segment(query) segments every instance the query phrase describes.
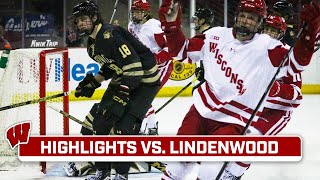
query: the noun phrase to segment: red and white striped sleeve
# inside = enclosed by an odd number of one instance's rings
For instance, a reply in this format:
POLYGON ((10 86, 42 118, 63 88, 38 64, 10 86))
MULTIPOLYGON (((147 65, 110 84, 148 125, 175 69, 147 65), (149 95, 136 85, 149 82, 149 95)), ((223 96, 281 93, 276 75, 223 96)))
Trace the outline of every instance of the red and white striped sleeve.
POLYGON ((173 59, 168 50, 167 43, 167 41, 165 37, 165 35, 162 31, 162 33, 154 34, 154 39, 158 46, 159 46, 160 50, 158 52, 154 53, 156 60, 157 60, 157 64, 161 64, 165 62, 169 61, 173 59))
MULTIPOLYGON (((285 76, 295 76, 303 71, 310 62, 313 54, 313 49, 311 50, 307 48, 304 44, 304 42, 299 40, 294 47, 292 52, 289 54, 288 59, 285 64, 286 69, 286 74, 282 74, 285 76)), ((279 66, 281 62, 288 53, 290 46, 286 45, 280 44, 275 40, 271 42, 268 51, 268 56, 271 62, 274 67, 278 67, 279 66)))

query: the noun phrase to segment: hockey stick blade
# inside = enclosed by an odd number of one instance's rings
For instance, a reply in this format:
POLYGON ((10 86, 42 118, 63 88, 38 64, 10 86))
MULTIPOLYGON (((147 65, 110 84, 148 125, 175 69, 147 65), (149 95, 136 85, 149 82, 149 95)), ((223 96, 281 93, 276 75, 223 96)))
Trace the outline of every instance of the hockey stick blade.
POLYGON ((2 111, 14 108, 23 106, 31 104, 33 104, 49 100, 65 96, 68 96, 69 94, 69 92, 62 92, 64 93, 57 94, 50 96, 48 96, 37 99, 27 101, 14 104, 13 104, 6 106, 0 108, 0 111, 2 111))
POLYGON ((155 168, 161 171, 161 172, 165 172, 166 170, 166 164, 161 162, 146 162, 146 163, 155 168))

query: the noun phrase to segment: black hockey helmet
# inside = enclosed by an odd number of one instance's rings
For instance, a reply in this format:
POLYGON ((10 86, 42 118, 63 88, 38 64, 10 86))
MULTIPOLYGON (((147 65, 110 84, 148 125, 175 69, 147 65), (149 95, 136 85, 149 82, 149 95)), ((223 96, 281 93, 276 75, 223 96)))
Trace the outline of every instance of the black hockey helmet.
POLYGON ((204 19, 207 24, 211 25, 211 23, 212 23, 214 19, 214 15, 212 11, 210 9, 204 8, 205 9, 201 8, 198 8, 200 9, 196 9, 198 10, 196 11, 194 16, 195 16, 199 19, 204 19))
POLYGON ((95 22, 96 24, 101 23, 102 23, 102 19, 100 13, 100 12, 97 5, 93 2, 89 0, 79 3, 73 7, 73 12, 72 14, 75 21, 77 17, 85 15, 89 16, 91 18, 95 15, 97 15, 97 21, 95 22))
POLYGON ((293 5, 287 0, 280 0, 274 4, 273 7, 274 12, 277 13, 285 19, 286 21, 292 18, 293 16, 294 11, 293 9, 293 5))
POLYGON ((94 26, 100 23, 103 23, 103 21, 101 17, 100 12, 97 5, 93 2, 89 0, 86 0, 86 1, 79 3, 73 7, 73 14, 72 12, 74 23, 77 24, 77 19, 82 16, 87 16, 91 19, 92 23, 92 27, 89 28, 85 30, 78 30, 81 37, 89 35, 93 32, 94 26), (95 16, 97 16, 97 18, 93 23, 92 19, 95 16))
POLYGON ((199 30, 204 24, 209 24, 207 25, 211 26, 214 19, 214 15, 212 11, 210 9, 206 9, 201 8, 197 9, 197 10, 194 15, 191 19, 191 23, 195 24, 194 25, 195 30, 199 30), (203 18, 204 22, 200 23, 200 19, 201 21, 203 18))

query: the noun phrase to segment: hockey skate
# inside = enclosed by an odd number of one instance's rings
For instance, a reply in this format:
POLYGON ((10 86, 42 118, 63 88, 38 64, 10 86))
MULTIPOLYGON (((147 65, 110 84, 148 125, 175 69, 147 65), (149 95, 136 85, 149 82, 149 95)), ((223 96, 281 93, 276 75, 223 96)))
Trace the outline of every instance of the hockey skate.
POLYGON ((78 171, 74 162, 69 162, 67 165, 63 166, 64 171, 66 172, 67 176, 72 177, 72 176, 76 176, 77 171, 78 171))
POLYGON ((225 170, 222 177, 221 176, 220 180, 240 180, 241 178, 242 177, 237 177, 231 173, 227 170, 225 170))
POLYGON ((83 176, 88 175, 93 173, 95 169, 93 166, 94 166, 92 162, 89 162, 85 164, 78 169, 75 163, 76 162, 69 162, 67 165, 63 166, 64 171, 66 172, 67 176, 71 177, 78 176, 83 176))
POLYGON ((114 176, 113 180, 127 180, 128 178, 128 174, 120 174, 116 173, 115 178, 114 176))
POLYGON ((97 168, 96 173, 96 174, 85 179, 88 180, 111 180, 111 176, 110 171, 106 170, 98 170, 97 168))

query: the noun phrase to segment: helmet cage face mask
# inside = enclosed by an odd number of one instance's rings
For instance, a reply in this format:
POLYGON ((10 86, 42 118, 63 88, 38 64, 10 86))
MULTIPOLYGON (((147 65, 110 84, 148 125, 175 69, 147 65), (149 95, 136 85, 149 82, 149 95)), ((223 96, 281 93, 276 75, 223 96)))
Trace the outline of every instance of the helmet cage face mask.
POLYGON ((266 18, 265 27, 263 33, 267 34, 272 37, 279 40, 283 37, 286 31, 287 26, 286 25, 284 18, 281 17, 276 15, 270 15, 266 18))
POLYGON ((263 33, 266 34, 267 34, 271 37, 275 39, 276 39, 280 40, 284 35, 284 33, 280 30, 272 26, 268 25, 267 24, 264 28, 263 33))
POLYGON ((244 37, 245 36, 253 35, 253 34, 257 33, 260 28, 262 24, 262 18, 255 14, 250 12, 239 12, 237 16, 236 17, 235 29, 237 34, 244 37))
POLYGON ((196 16, 193 16, 190 21, 191 21, 191 27, 195 29, 197 31, 200 29, 203 24, 203 22, 201 25, 199 21, 202 19, 200 19, 196 16))
POLYGON ((143 19, 146 18, 146 17, 149 13, 147 11, 139 9, 132 9, 130 12, 130 18, 132 22, 136 24, 140 24, 143 19))
POLYGON ((83 16, 80 16, 75 19, 75 23, 79 34, 81 36, 79 37, 84 37, 90 35, 93 31, 94 27, 94 23, 93 23, 91 18, 90 17, 86 15, 81 15, 83 16))

